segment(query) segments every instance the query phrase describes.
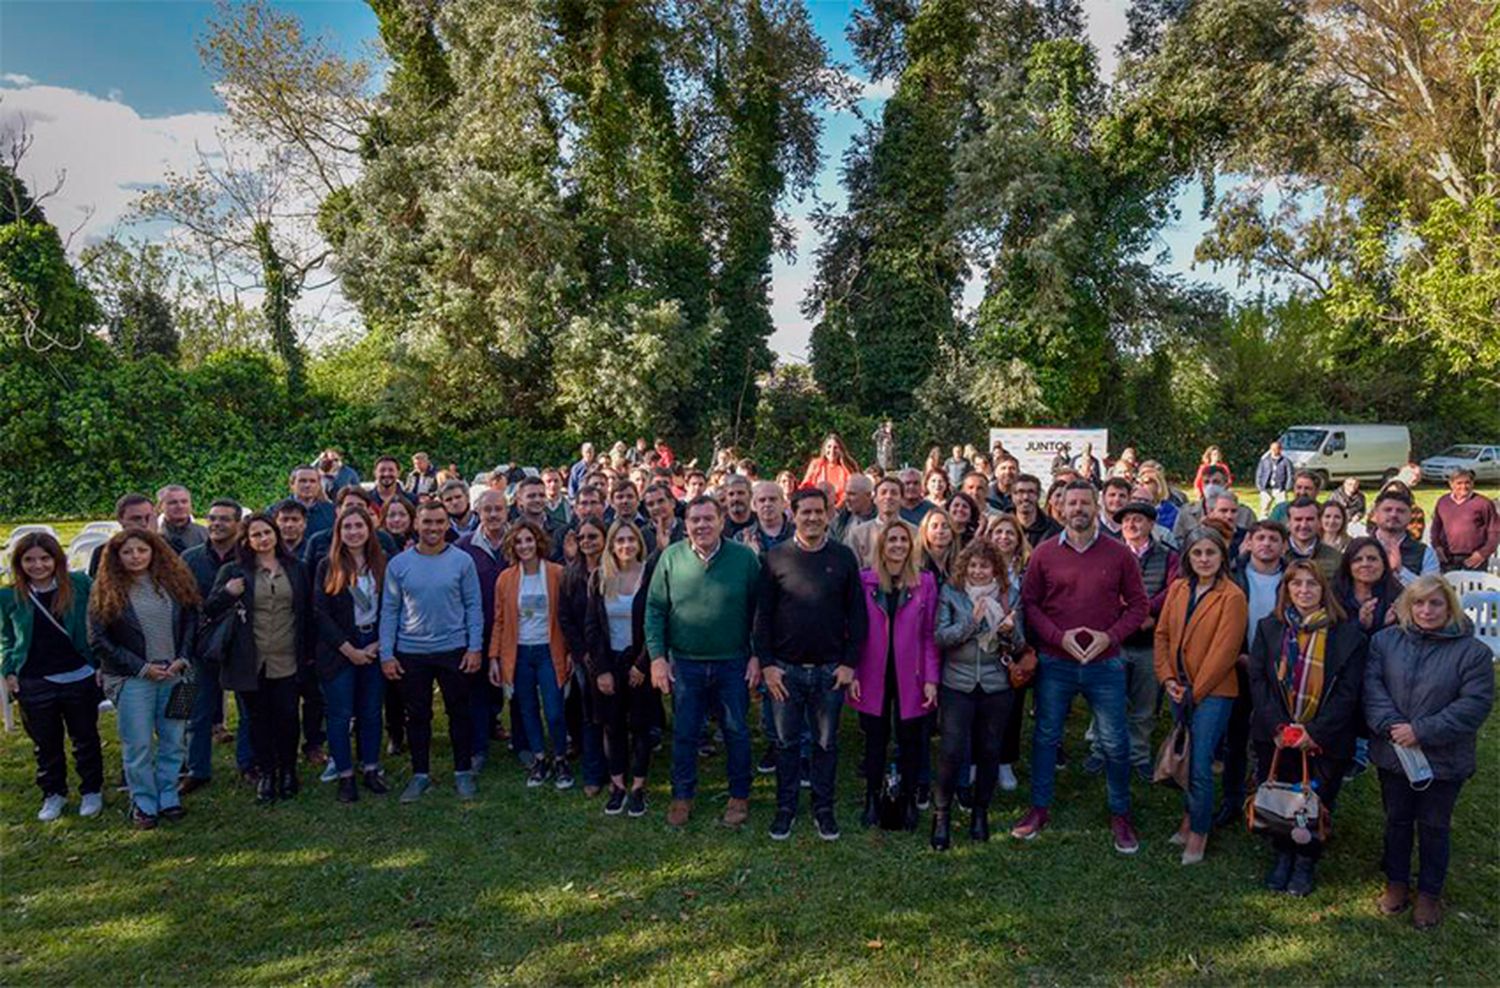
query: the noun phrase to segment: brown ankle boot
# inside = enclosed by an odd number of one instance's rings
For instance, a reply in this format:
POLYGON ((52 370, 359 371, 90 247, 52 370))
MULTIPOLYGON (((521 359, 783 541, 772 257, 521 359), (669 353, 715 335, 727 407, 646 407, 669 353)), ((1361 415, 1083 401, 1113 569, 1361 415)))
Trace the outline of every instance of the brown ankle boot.
POLYGON ((1405 883, 1388 882, 1383 892, 1377 901, 1377 907, 1383 915, 1395 915, 1404 911, 1409 906, 1409 886, 1405 883))
POLYGON ((690 817, 692 809, 692 800, 686 799, 674 799, 670 804, 667 814, 666 821, 669 826, 681 828, 686 825, 690 817))
POLYGON ((1418 929, 1431 929, 1439 925, 1442 919, 1443 911, 1440 897, 1419 892, 1413 911, 1413 925, 1418 929))
POLYGON ((724 826, 737 827, 747 822, 749 812, 747 799, 735 798, 730 798, 722 819, 724 826))

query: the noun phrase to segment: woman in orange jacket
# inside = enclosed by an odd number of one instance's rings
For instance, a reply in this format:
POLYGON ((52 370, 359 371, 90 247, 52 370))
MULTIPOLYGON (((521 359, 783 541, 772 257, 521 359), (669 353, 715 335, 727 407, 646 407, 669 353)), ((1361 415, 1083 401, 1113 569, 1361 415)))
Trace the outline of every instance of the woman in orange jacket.
POLYGON ((1189 786, 1184 798, 1185 812, 1173 843, 1184 845, 1182 864, 1193 864, 1202 861, 1212 823, 1214 800, 1213 758, 1225 730, 1238 688, 1234 672, 1245 637, 1248 618, 1247 598, 1229 576, 1229 553, 1222 536, 1215 530, 1198 526, 1187 535, 1182 552, 1185 573, 1170 586, 1157 623, 1154 640, 1154 664, 1157 677, 1172 701, 1175 719, 1190 725, 1189 786))
POLYGON ((539 787, 551 779, 558 790, 572 788, 573 778, 567 761, 563 687, 572 671, 560 622, 563 568, 547 559, 551 540, 541 527, 522 518, 512 523, 502 540, 502 550, 510 565, 499 574, 495 585, 494 618, 489 647, 489 680, 493 685, 506 687, 518 708, 527 750, 534 754, 527 787, 539 787), (546 716, 547 739, 543 737, 542 716, 546 716), (547 740, 552 744, 553 758, 547 757, 547 740))
POLYGON ((810 461, 805 471, 801 486, 809 487, 827 484, 835 505, 842 508, 847 484, 850 478, 860 472, 860 467, 849 454, 841 437, 836 433, 830 433, 825 437, 820 455, 810 461))

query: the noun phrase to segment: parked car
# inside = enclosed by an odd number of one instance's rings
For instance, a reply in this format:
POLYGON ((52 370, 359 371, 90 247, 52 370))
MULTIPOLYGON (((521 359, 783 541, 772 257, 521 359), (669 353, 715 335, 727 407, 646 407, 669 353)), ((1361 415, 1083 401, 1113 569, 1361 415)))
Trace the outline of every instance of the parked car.
POLYGON ((1452 472, 1461 468, 1473 470, 1478 484, 1491 484, 1500 483, 1500 445, 1457 444, 1449 447, 1437 455, 1429 457, 1421 461, 1424 479, 1438 482, 1445 481, 1452 472))
POLYGON ((1279 437, 1284 451, 1295 468, 1309 470, 1319 475, 1326 490, 1330 482, 1353 476, 1362 480, 1383 481, 1390 478, 1410 460, 1410 435, 1406 426, 1369 424, 1317 424, 1291 426, 1279 437))

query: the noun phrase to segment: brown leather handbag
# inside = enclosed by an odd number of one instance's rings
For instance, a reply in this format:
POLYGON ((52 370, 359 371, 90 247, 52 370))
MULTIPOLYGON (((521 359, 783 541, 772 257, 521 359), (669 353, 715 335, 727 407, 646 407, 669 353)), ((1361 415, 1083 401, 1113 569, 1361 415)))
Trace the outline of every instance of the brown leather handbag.
POLYGON ((1019 689, 1030 683, 1035 677, 1038 665, 1038 657, 1034 649, 1029 646, 1025 646, 1010 658, 1008 665, 1008 675, 1012 689, 1019 689))

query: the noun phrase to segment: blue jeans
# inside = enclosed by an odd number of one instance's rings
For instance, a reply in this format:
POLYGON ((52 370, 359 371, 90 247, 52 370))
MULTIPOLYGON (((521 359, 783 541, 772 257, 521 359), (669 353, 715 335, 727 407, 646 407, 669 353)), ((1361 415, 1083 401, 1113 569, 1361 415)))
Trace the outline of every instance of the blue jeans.
POLYGON ((1033 806, 1047 808, 1053 801, 1057 753, 1070 707, 1075 696, 1082 692, 1094 713, 1097 734, 1105 759, 1109 811, 1113 814, 1129 814, 1131 805, 1129 748, 1126 727, 1126 669, 1124 661, 1119 655, 1085 664, 1042 653, 1036 683, 1036 721, 1033 738, 1031 801, 1033 806))
MULTIPOLYGON (((360 666, 346 664, 334 677, 321 683, 326 709, 329 754, 340 774, 352 773, 354 766, 350 736, 351 720, 356 726, 360 766, 367 768, 378 767, 383 729, 382 719, 385 681, 377 661, 360 666)), ((372 631, 367 634, 356 634, 350 644, 360 649, 377 639, 372 631)))
POLYGON ((144 813, 155 816, 163 810, 179 806, 178 776, 185 757, 184 741, 186 721, 165 718, 165 709, 174 684, 170 682, 158 683, 133 676, 124 682, 116 702, 118 726, 126 782, 133 802, 144 813))
POLYGON ((186 723, 186 754, 188 773, 193 778, 205 780, 212 778, 213 727, 222 704, 222 691, 219 684, 219 663, 202 663, 196 668, 198 688, 190 718, 186 723))
POLYGON ((815 812, 832 808, 834 801, 839 717, 844 703, 844 691, 835 687, 834 680, 837 664, 783 666, 783 683, 788 695, 786 700, 771 703, 777 735, 777 809, 795 812, 800 788, 801 740, 811 730, 814 740, 811 755, 812 806, 815 812))
POLYGON ((748 723, 749 689, 745 681, 748 659, 704 661, 674 658, 671 663, 674 680, 672 691, 674 710, 671 782, 673 799, 691 799, 695 796, 697 780, 697 751, 705 719, 711 704, 718 710, 726 748, 727 770, 730 797, 748 799, 751 785, 751 756, 748 723))
MULTIPOLYGON (((1189 788, 1183 798, 1191 829, 1195 834, 1206 835, 1211 832, 1214 812, 1214 780, 1213 765, 1218 745, 1227 728, 1234 698, 1210 696, 1195 702, 1190 721, 1189 788)), ((1182 719, 1181 704, 1173 703, 1174 718, 1182 719)))
POLYGON ((542 721, 545 716, 547 736, 551 740, 554 756, 564 756, 566 735, 563 694, 557 683, 549 645, 518 645, 514 681, 513 703, 518 707, 528 747, 537 757, 545 757, 547 750, 542 721), (537 701, 540 691, 540 709, 537 701))
POLYGON ((487 663, 481 663, 481 672, 471 675, 470 686, 470 707, 473 724, 472 735, 472 756, 488 758, 490 744, 490 733, 492 728, 496 707, 493 689, 484 671, 487 667, 487 663))

